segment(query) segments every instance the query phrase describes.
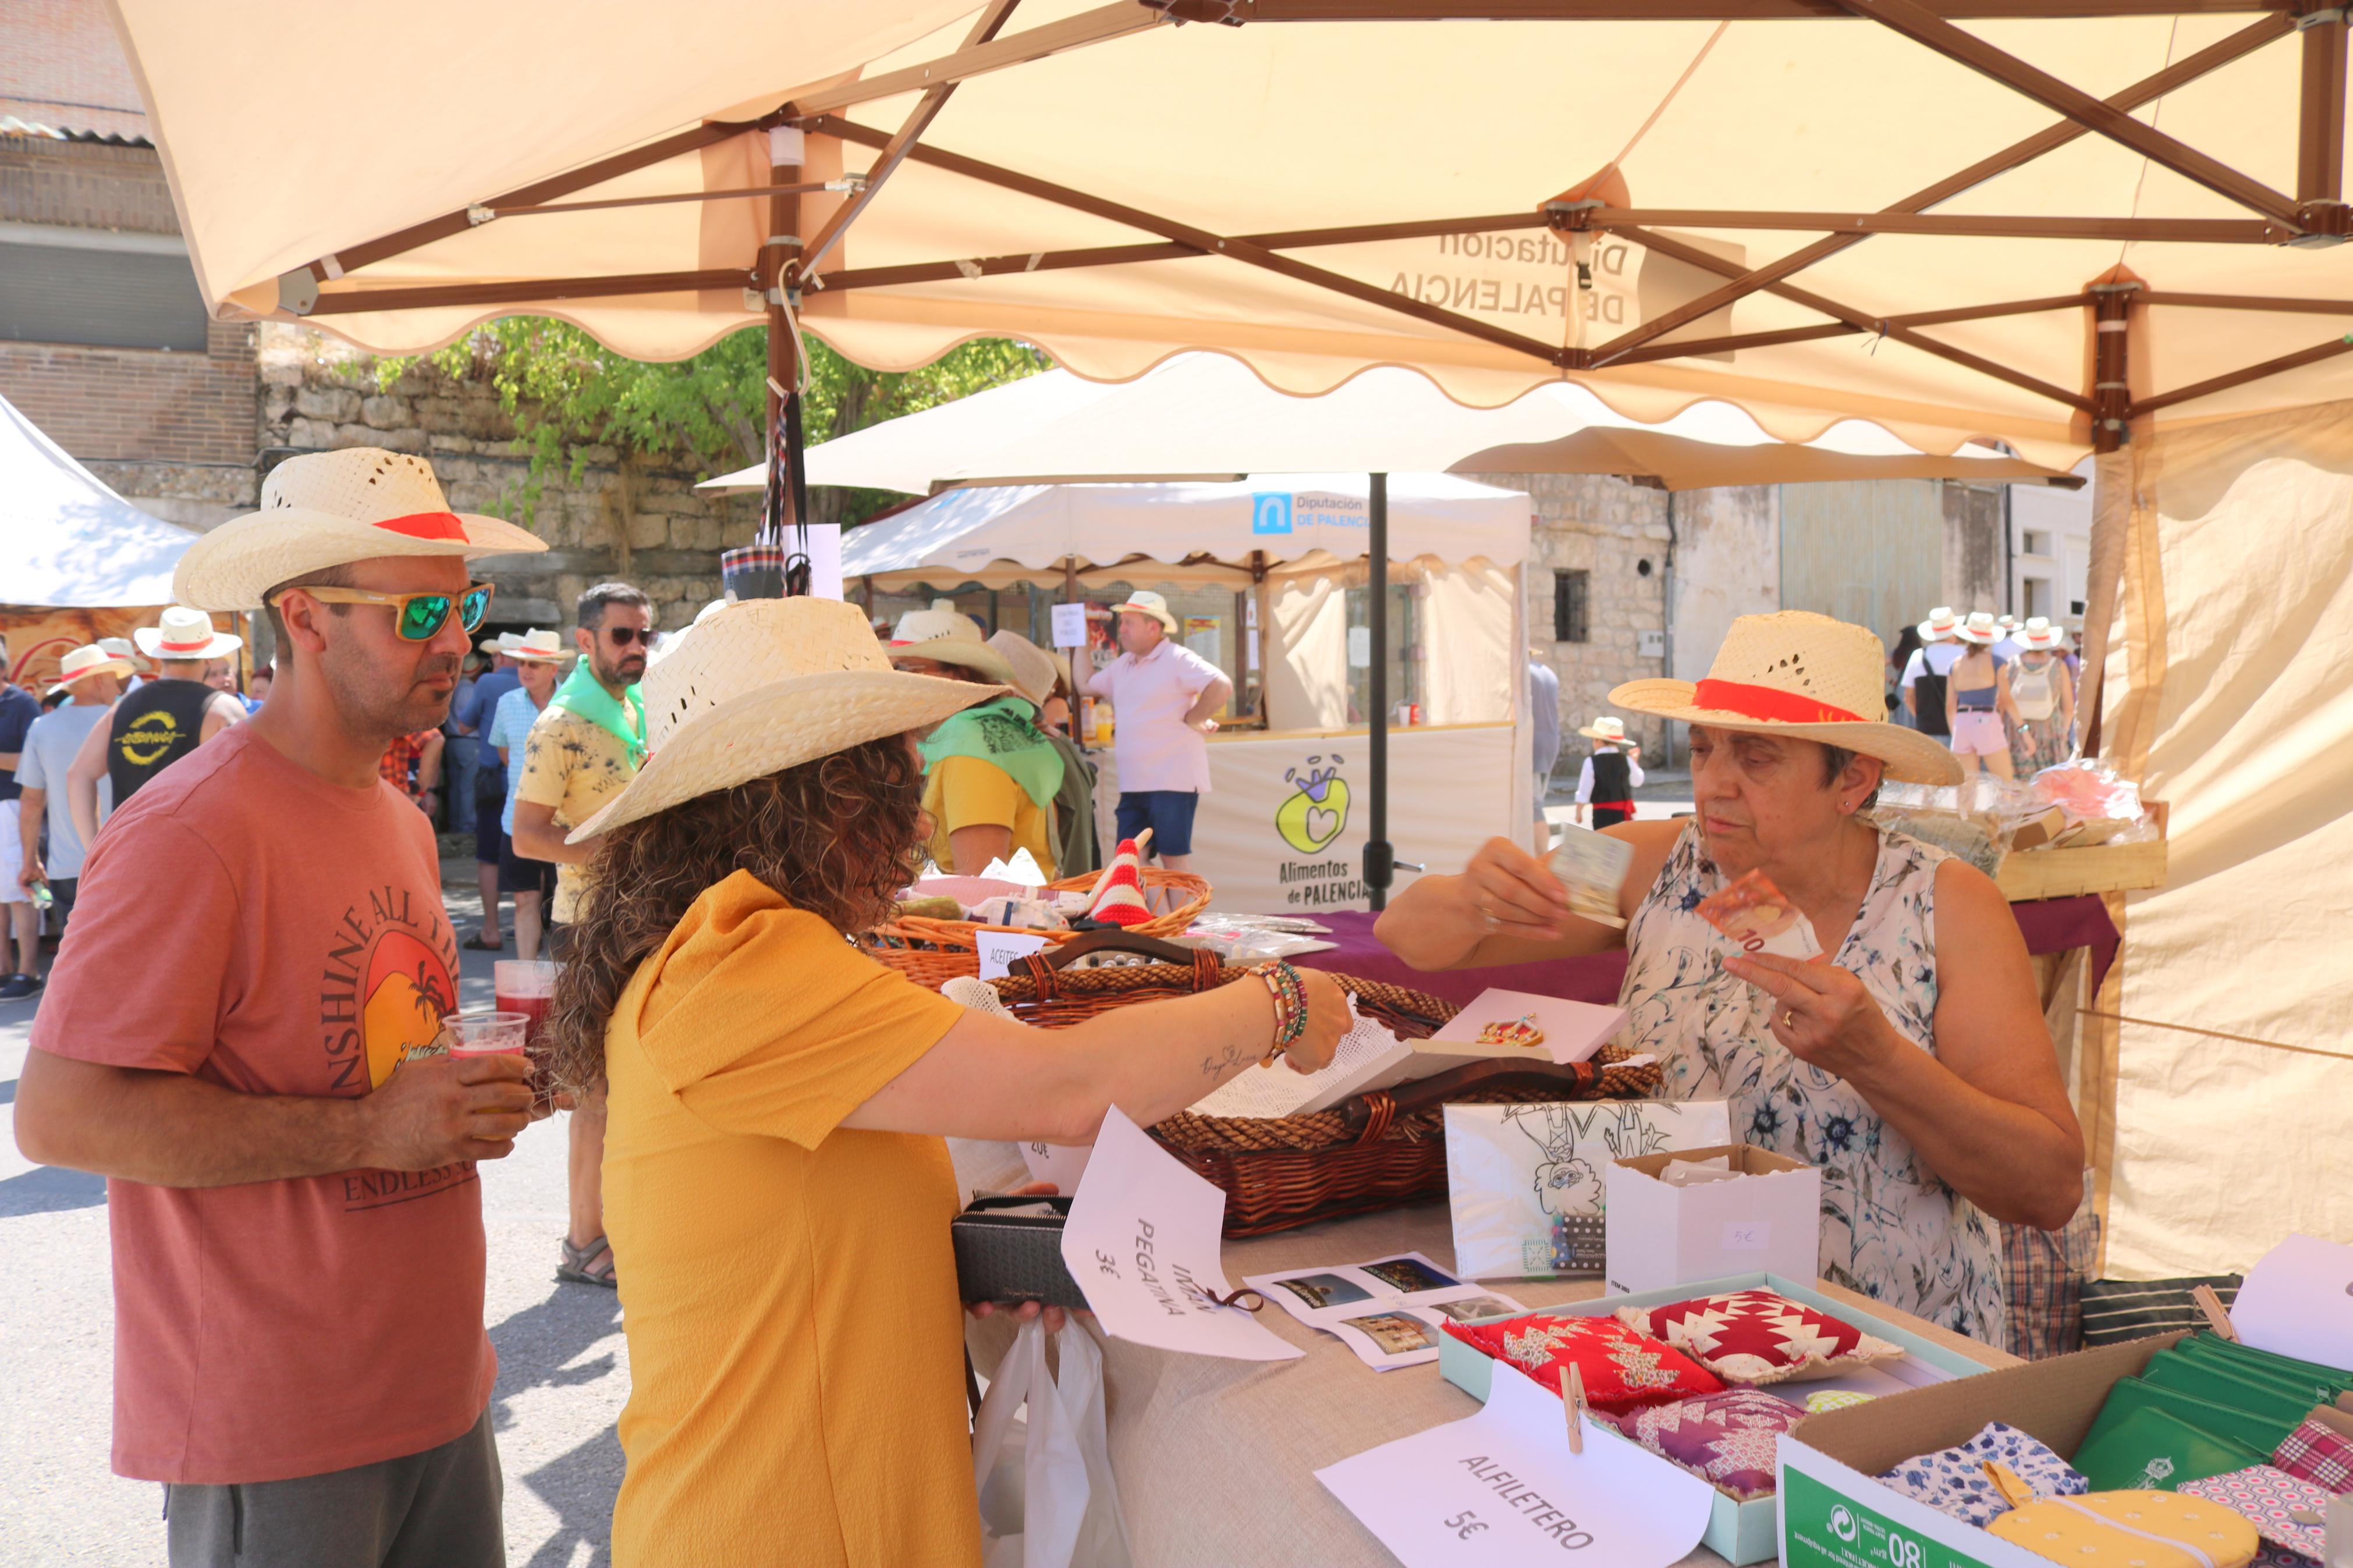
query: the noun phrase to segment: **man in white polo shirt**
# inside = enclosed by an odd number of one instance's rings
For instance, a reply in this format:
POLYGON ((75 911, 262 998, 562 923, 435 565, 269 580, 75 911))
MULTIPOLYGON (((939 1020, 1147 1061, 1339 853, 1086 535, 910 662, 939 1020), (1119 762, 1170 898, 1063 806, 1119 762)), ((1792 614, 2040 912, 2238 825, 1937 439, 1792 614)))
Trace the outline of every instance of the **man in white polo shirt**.
POLYGON ((1088 679, 1087 691, 1112 703, 1114 713, 1114 756, 1121 792, 1116 811, 1117 836, 1133 839, 1147 826, 1153 830, 1152 851, 1167 869, 1188 870, 1193 822, 1199 795, 1210 788, 1205 738, 1218 728, 1213 714, 1232 698, 1232 683, 1211 663, 1173 640, 1178 626, 1161 594, 1140 591, 1114 607, 1123 656, 1088 679))

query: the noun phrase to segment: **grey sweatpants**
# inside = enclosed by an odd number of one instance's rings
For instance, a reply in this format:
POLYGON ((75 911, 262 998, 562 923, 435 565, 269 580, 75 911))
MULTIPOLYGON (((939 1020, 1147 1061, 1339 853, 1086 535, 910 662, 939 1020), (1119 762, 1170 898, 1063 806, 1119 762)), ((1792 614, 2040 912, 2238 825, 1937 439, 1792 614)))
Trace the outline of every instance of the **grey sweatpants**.
POLYGON ((501 1513, 502 1480, 488 1409, 470 1431, 449 1443, 410 1456, 311 1477, 243 1485, 174 1485, 166 1487, 168 1559, 171 1568, 506 1568, 501 1513))

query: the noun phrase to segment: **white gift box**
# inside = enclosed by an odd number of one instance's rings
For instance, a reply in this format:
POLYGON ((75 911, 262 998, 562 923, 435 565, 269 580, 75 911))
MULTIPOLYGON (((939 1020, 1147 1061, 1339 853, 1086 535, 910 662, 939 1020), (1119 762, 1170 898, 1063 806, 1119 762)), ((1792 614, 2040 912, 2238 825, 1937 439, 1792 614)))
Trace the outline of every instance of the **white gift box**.
POLYGON ((1612 1293, 1641 1292, 1736 1274, 1765 1272, 1802 1279, 1818 1272, 1821 1173, 1810 1164, 1746 1143, 1671 1151, 1613 1161, 1606 1174, 1607 1283, 1612 1293), (1680 1164, 1694 1178, 1686 1184, 1676 1179, 1680 1164))

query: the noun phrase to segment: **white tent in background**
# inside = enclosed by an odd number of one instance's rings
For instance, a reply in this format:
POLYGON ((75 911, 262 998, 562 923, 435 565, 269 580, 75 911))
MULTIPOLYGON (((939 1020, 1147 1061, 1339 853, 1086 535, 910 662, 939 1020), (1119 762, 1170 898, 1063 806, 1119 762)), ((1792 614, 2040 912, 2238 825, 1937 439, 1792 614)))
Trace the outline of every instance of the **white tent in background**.
MULTIPOLYGON (((1927 477, 2076 482, 1974 442, 1947 456, 1926 454, 1870 421, 1843 420, 1805 443, 1781 443, 1742 409, 1717 400, 1695 403, 1662 423, 1647 425, 1616 413, 1585 387, 1563 381, 1539 385, 1501 408, 1470 408, 1424 375, 1398 366, 1374 367, 1320 396, 1278 392, 1243 363, 1220 353, 1177 354, 1134 381, 1104 384, 1058 369, 861 430, 808 449, 807 482, 923 493, 944 486, 1056 480, 1238 478, 1247 473, 1566 472, 1627 474, 1652 479, 1673 489, 1738 484, 1927 477)), ((705 488, 759 488, 764 469, 758 465, 707 481, 705 488)))
MULTIPOLYGON (((1194 862, 1232 908, 1298 912, 1366 905, 1358 868, 1385 813, 1408 863, 1459 866, 1489 837, 1523 831, 1533 815, 1530 721, 1524 703, 1525 583, 1534 508, 1528 496, 1444 474, 1397 474, 1387 484, 1387 581, 1392 584, 1394 686, 1372 684, 1368 551, 1373 507, 1367 474, 1255 475, 1232 482, 1067 483, 954 488, 847 534, 841 554, 845 581, 915 603, 969 584, 1025 593, 1032 608, 1015 628, 1039 633, 1035 589, 1060 601, 1070 587, 1095 605, 1099 653, 1103 602, 1137 588, 1166 593, 1187 644, 1233 677, 1238 694, 1262 689, 1261 723, 1233 723, 1210 738, 1209 784, 1195 823, 1194 862), (1404 706, 1384 742, 1385 777, 1377 788, 1367 709, 1390 699, 1404 706)), ((1115 757, 1099 750, 1098 810, 1107 815, 1116 794, 1115 757)))
POLYGON ((12 605, 93 608, 158 605, 171 603, 173 572, 196 534, 141 510, 104 485, 5 399, 0 399, 0 600, 12 605))

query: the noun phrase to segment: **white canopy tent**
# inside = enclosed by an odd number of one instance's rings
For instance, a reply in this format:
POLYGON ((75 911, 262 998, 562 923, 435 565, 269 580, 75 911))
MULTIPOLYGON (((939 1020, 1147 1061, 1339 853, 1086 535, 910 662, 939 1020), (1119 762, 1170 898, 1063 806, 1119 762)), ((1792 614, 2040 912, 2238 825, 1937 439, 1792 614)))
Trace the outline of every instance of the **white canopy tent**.
POLYGON ((137 509, 94 477, 14 406, 0 398, 0 600, 11 605, 95 608, 162 605, 171 602, 173 571, 196 535, 137 509))
POLYGON ((1355 474, 1255 476, 1240 481, 1028 485, 950 489, 849 534, 843 547, 844 580, 918 599, 973 584, 994 590, 1028 585, 1071 601, 1149 587, 1168 593, 1180 616, 1180 635, 1248 688, 1253 671, 1263 681, 1265 729, 1222 733, 1210 743, 1211 788, 1197 817, 1195 861, 1232 909, 1360 908, 1370 897, 1360 877, 1367 842, 1386 843, 1386 822, 1404 825, 1398 850, 1411 863, 1457 865, 1489 837, 1523 832, 1534 811, 1530 724, 1525 700, 1522 568, 1528 555, 1534 509, 1528 496, 1445 475, 1400 475, 1388 480, 1387 559, 1377 574, 1369 561, 1375 479, 1355 474), (1372 636, 1394 618, 1409 645, 1398 650, 1400 701, 1409 693, 1419 722, 1388 729, 1375 748, 1372 720, 1388 720, 1389 653, 1372 636), (1306 775, 1324 770, 1315 810, 1282 810, 1306 775))
MULTIPOLYGON (((1373 367, 1323 395, 1305 397, 1276 390, 1240 361, 1218 353, 1176 354, 1130 383, 1094 384, 1060 368, 844 436, 807 451, 807 482, 923 492, 955 484, 1154 477, 1206 478, 1298 471, 1607 472, 1651 478, 1672 489, 1815 479, 1940 477, 1996 482, 2042 479, 2079 483, 1973 442, 1947 456, 1925 453, 1874 423, 1847 419, 1804 443, 1782 443, 1737 406, 1711 399, 1652 425, 1626 417, 1576 384, 1548 383, 1496 409, 1472 408, 1451 399, 1426 376, 1398 366, 1373 367)), ((760 488, 766 468, 759 464, 705 482, 705 488, 760 488)))

